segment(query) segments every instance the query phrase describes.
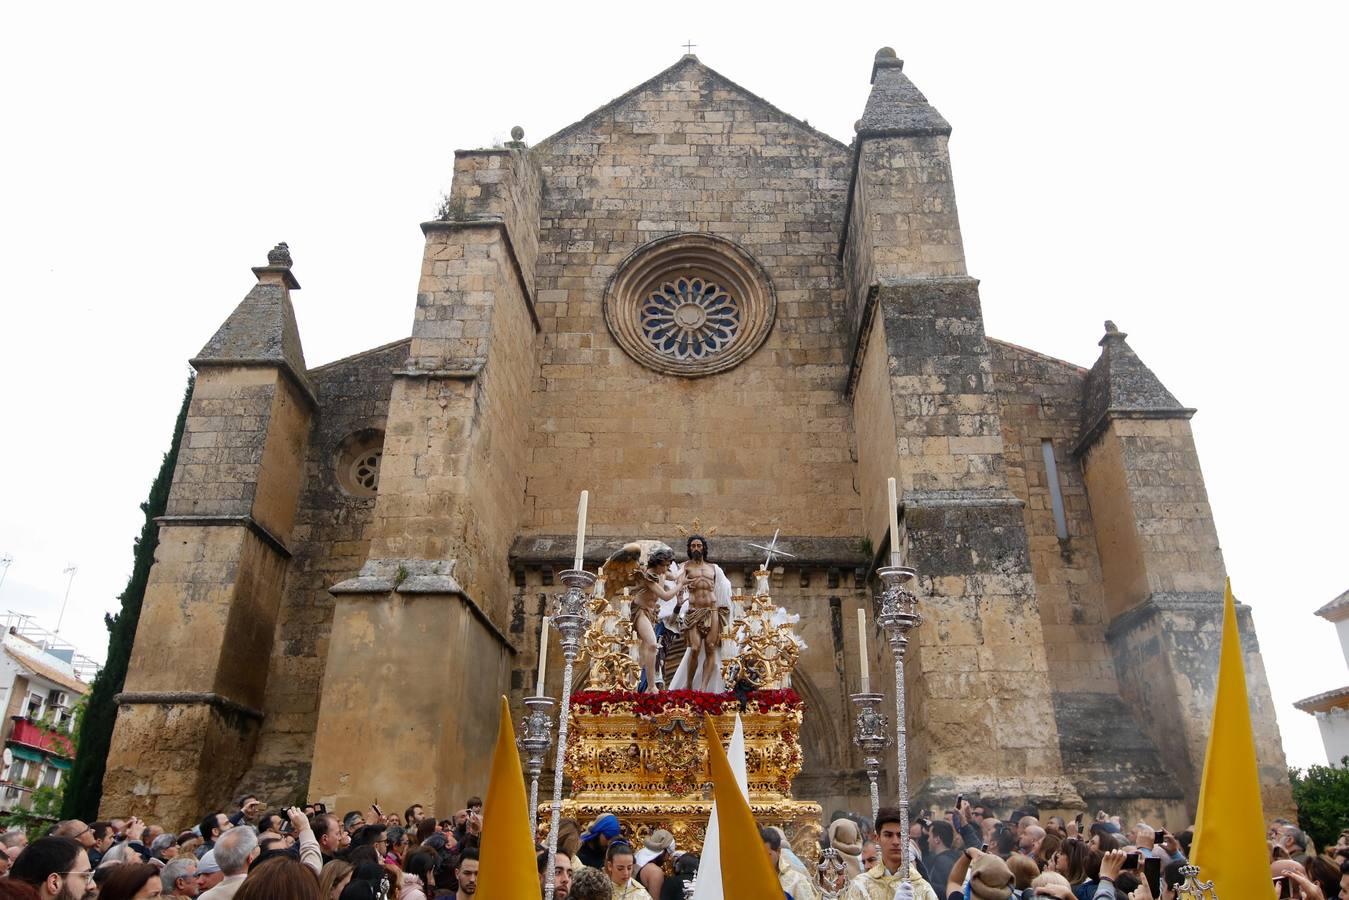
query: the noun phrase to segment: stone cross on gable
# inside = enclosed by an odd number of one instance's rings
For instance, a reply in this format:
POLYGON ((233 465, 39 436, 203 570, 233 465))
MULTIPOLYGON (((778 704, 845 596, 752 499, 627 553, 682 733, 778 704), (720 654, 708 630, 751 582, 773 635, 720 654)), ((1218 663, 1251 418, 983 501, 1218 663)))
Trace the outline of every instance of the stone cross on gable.
POLYGON ((692 49, 698 45, 691 42, 686 42, 684 46, 687 54, 692 55, 692 49))

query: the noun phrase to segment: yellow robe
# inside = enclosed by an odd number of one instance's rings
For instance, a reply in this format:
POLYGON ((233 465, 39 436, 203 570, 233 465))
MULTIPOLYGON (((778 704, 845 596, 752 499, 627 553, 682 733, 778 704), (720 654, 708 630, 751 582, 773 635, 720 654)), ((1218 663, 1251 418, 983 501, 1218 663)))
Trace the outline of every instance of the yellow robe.
POLYGON ((614 884, 612 888, 612 900, 652 900, 649 894, 636 878, 632 877, 622 888, 614 884))
POLYGON ((817 895, 809 879, 797 869, 790 866, 783 860, 779 870, 779 878, 782 888, 796 900, 816 900, 817 895))
MULTIPOLYGON (((881 863, 870 870, 854 878, 843 896, 845 900, 893 900, 896 888, 901 882, 901 875, 888 875, 881 863)), ((908 880, 913 886, 915 900, 938 900, 936 894, 926 880, 911 865, 908 880)))

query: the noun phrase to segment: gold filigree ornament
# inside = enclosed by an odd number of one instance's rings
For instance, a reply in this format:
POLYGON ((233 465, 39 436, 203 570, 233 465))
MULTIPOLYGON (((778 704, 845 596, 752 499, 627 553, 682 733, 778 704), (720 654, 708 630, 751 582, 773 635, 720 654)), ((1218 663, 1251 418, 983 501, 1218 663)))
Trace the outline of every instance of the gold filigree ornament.
POLYGON ((732 627, 732 635, 739 649, 738 655, 722 660, 722 677, 728 685, 747 684, 753 688, 761 690, 784 688, 790 686, 790 677, 799 659, 801 643, 794 633, 792 618, 773 604, 771 596, 760 594, 750 599, 750 607, 744 616, 737 618, 732 627))
MULTIPOLYGON (((571 707, 571 738, 563 768, 572 785, 572 795, 563 804, 563 814, 587 822, 604 813, 615 814, 638 841, 657 828, 670 829, 679 847, 695 851, 701 847, 712 803, 706 748, 701 727, 703 712, 693 702, 674 699, 657 712, 638 714, 636 701, 617 699, 571 707)), ((782 826, 794 848, 806 849, 811 858, 818 850, 820 806, 791 797, 791 781, 800 771, 803 762, 798 738, 802 717, 801 707, 760 706, 752 694, 740 715, 745 737, 749 800, 757 822, 782 826)), ((739 705, 730 698, 712 715, 724 744, 730 739, 739 705)))
POLYGON ((621 690, 635 690, 640 678, 640 665, 632 656, 631 649, 637 640, 632 621, 616 614, 607 600, 602 597, 592 597, 590 602, 593 618, 582 642, 581 657, 590 659, 588 689, 598 691, 621 690))

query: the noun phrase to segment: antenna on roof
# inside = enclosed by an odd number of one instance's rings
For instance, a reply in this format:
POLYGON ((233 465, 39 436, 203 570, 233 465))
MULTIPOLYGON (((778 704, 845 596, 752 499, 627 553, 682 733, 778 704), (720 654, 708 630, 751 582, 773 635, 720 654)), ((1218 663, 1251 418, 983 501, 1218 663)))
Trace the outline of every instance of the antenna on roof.
POLYGON ((68 583, 63 601, 56 628, 56 633, 59 634, 68 602, 73 579, 78 569, 76 565, 71 563, 63 570, 63 574, 69 575, 68 583))

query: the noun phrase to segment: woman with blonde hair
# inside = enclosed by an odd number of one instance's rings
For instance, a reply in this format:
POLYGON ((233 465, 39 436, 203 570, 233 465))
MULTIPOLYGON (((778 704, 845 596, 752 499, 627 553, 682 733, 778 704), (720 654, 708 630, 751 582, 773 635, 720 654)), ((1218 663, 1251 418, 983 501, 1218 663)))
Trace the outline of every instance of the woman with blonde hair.
POLYGON ((353 866, 344 860, 334 859, 324 865, 321 872, 319 884, 322 900, 338 900, 342 891, 350 881, 354 870, 353 866))

